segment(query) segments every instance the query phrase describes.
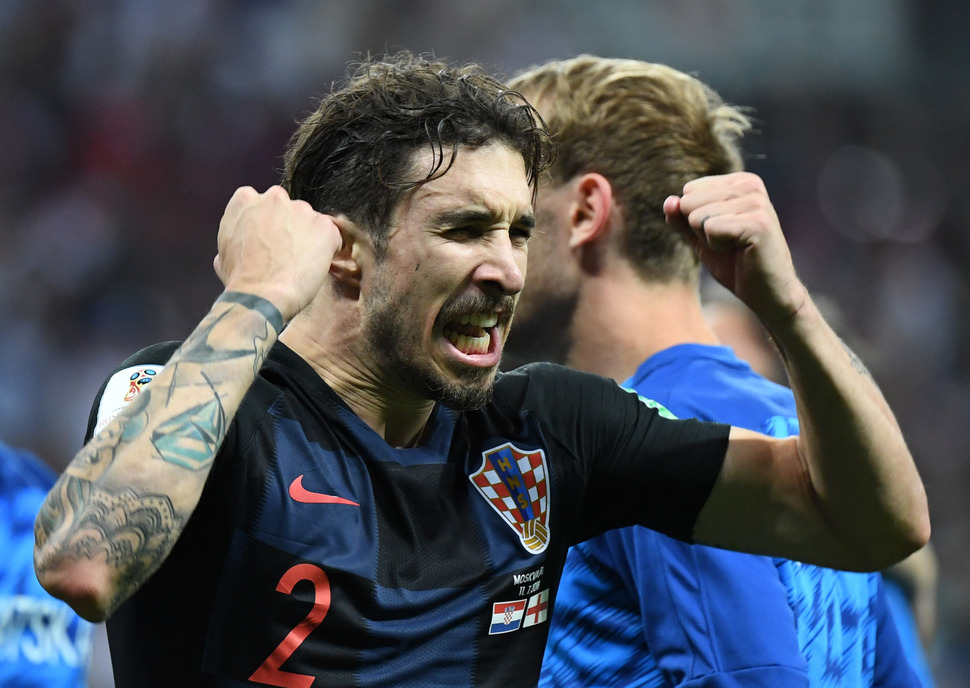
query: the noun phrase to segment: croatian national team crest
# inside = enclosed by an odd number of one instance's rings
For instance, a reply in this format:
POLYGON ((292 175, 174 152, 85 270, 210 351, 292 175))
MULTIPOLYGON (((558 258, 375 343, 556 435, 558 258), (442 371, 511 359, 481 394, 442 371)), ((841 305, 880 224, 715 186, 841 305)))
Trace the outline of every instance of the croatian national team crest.
POLYGON ((507 443, 483 452, 483 463, 480 469, 468 477, 478 490, 505 521, 518 535, 522 544, 529 552, 537 554, 545 550, 548 542, 548 515, 549 509, 547 471, 543 450, 525 451, 507 443))

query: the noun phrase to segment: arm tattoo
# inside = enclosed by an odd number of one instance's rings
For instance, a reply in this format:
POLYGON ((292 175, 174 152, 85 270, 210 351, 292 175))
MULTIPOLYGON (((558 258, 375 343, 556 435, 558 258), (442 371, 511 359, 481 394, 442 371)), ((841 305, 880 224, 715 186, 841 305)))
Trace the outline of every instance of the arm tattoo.
POLYGON ((203 373, 203 376, 215 395, 213 399, 190 409, 160 424, 152 434, 152 442, 163 460, 193 470, 202 470, 210 466, 226 433, 227 426, 226 415, 218 394, 212 382, 203 373))
POLYGON ((124 418, 116 417, 102 429, 96 440, 88 442, 81 450, 72 462, 69 468, 75 476, 94 481, 113 464, 120 446, 137 438, 147 423, 147 414, 145 410, 151 397, 151 390, 146 390, 130 403, 124 418))
POLYGON ((852 366, 858 373, 867 377, 872 378, 871 374, 861 360, 849 347, 842 339, 838 340, 841 342, 844 349, 848 355, 852 366))
POLYGON ((216 300, 225 303, 237 303, 251 310, 255 310, 264 316, 271 327, 273 327, 277 334, 281 332, 284 327, 284 322, 282 314, 276 306, 266 299, 251 294, 239 292, 225 292, 216 300))
POLYGON ((130 595, 162 564, 181 532, 185 520, 176 513, 169 497, 162 494, 138 494, 130 488, 112 491, 69 475, 63 475, 39 512, 35 533, 39 541, 45 541, 55 528, 67 527, 63 545, 51 559, 39 565, 41 571, 54 568, 61 560, 102 559, 113 569, 126 571, 118 585, 118 592, 112 603, 112 608, 130 595))
MULTIPOLYGON (((234 307, 231 300, 227 310, 217 315, 213 314, 207 317, 182 345, 179 352, 179 363, 207 363, 232 360, 255 355, 254 366, 254 373, 259 371, 270 347, 266 345, 274 335, 269 330, 269 326, 275 326, 271 322, 261 335, 256 336, 252 343, 252 347, 247 349, 214 349, 209 343, 210 335, 221 325, 224 318, 232 311, 234 307)), ((217 303, 228 301, 220 297, 217 303)))

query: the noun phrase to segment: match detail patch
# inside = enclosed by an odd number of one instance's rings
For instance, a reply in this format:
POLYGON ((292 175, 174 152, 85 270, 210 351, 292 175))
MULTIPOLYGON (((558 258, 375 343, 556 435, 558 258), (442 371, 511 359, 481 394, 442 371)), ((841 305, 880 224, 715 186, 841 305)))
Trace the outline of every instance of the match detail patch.
POLYGON ((548 590, 544 590, 525 599, 494 603, 489 631, 489 635, 507 633, 539 624, 548 620, 548 590))

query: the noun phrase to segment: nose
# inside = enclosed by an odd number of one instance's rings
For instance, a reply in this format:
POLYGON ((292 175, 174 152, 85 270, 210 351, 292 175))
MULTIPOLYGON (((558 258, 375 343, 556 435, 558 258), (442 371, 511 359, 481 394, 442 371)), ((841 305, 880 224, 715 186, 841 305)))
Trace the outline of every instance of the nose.
POLYGON ((493 241, 488 242, 487 253, 479 264, 474 275, 475 280, 486 292, 507 295, 516 295, 522 290, 525 280, 527 257, 527 253, 524 247, 514 246, 507 232, 500 232, 500 237, 494 237, 493 241))

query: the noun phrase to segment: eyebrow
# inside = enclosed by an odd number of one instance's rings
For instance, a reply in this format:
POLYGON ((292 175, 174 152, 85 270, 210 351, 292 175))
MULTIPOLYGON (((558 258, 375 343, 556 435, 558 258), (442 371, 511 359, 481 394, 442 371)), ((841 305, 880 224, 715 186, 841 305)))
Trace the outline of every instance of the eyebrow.
MULTIPOLYGON (((457 227, 465 225, 489 225, 496 221, 498 214, 482 208, 461 208, 457 209, 444 211, 435 217, 436 224, 443 226, 452 226, 457 227)), ((536 223, 534 214, 528 213, 520 216, 512 222, 516 226, 534 230, 536 223)))

